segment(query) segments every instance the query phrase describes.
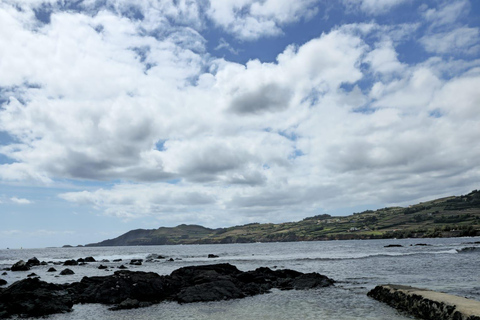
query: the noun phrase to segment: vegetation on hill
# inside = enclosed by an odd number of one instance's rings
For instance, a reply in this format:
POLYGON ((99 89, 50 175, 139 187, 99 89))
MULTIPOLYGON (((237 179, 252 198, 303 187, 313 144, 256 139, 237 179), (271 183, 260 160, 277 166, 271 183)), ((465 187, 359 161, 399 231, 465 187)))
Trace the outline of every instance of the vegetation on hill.
POLYGON ((187 225, 183 224, 173 228, 162 227, 157 229, 148 230, 140 229, 130 231, 116 238, 88 245, 87 246, 161 245, 168 244, 199 244, 300 241, 357 239, 402 238, 443 237, 472 236, 480 235, 480 191, 475 190, 464 196, 453 196, 420 203, 406 207, 391 207, 375 210, 369 210, 347 216, 332 216, 325 214, 306 218, 301 221, 275 224, 271 223, 254 223, 226 228, 212 229, 196 225, 187 225))

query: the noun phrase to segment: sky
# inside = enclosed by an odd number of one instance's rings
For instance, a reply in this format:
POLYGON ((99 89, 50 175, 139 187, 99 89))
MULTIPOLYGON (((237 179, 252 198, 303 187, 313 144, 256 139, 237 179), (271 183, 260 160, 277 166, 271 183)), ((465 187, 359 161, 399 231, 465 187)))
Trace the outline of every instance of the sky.
POLYGON ((195 224, 213 228, 253 223, 297 221, 318 214, 345 215, 369 209, 412 204, 439 197, 465 194, 480 187, 480 1, 456 0, 415 1, 403 0, 1 0, 0 5, 0 248, 39 247, 86 244, 112 238, 133 229, 195 224))

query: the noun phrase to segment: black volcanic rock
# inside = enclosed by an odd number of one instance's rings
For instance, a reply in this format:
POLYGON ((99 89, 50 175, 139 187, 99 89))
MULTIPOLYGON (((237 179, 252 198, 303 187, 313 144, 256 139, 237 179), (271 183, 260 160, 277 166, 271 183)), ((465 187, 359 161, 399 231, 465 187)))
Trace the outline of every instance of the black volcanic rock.
POLYGON ((36 278, 28 278, 14 283, 0 293, 0 318, 5 318, 12 315, 16 315, 34 317, 38 317, 50 314, 70 312, 73 305, 72 297, 64 288, 63 286, 44 282, 36 278))
POLYGON ((219 258, 219 256, 214 254, 208 254, 208 258, 219 258))
POLYGON ((30 270, 30 268, 26 262, 22 260, 20 260, 11 267, 11 271, 26 271, 30 270))
POLYGON ((142 265, 143 259, 133 259, 130 261, 130 265, 142 265))
POLYGON ((48 269, 47 272, 54 272, 58 271, 54 268, 52 267, 48 269))
POLYGON ((116 271, 113 275, 96 277, 84 277, 79 283, 75 283, 70 286, 70 290, 76 295, 76 302, 83 303, 91 303, 118 304, 127 299, 134 299, 140 301, 144 301, 159 302, 166 299, 172 293, 172 289, 166 277, 150 272, 134 272, 126 270, 116 271))
POLYGON ((71 260, 67 260, 62 264, 65 266, 75 266, 79 264, 76 260, 72 259, 71 260))
MULTIPOLYGON (((176 301, 182 303, 236 299, 269 292, 271 288, 278 288, 283 290, 296 289, 302 290, 333 285, 334 281, 322 275, 315 273, 304 274, 293 270, 272 270, 268 268, 259 268, 253 271, 243 272, 229 264, 215 264, 211 265, 184 267, 176 270, 167 276, 161 276, 152 272, 137 272, 126 270, 116 271, 113 275, 90 277, 83 277, 81 281, 70 284, 61 285, 51 284, 35 279, 27 279, 14 283, 9 287, 0 291, 0 317, 7 317, 11 315, 40 316, 56 313, 70 311, 74 303, 97 303, 113 305, 112 310, 129 309, 148 306, 163 301, 176 301)), ((62 274, 69 269, 65 269, 62 274)))
POLYGON ((93 257, 89 256, 91 257, 86 257, 84 260, 84 262, 96 262, 96 261, 93 257))
POLYGON ((35 257, 32 258, 27 261, 27 265, 30 267, 35 266, 39 266, 41 264, 39 260, 35 257))
POLYGON ((70 275, 75 274, 73 270, 72 272, 72 270, 67 268, 67 269, 62 270, 60 273, 60 275, 70 275))
POLYGON ((3 279, 0 279, 0 286, 3 286, 7 284, 7 281, 3 279))
POLYGON ((398 247, 404 247, 402 245, 396 244, 390 244, 383 247, 387 248, 398 247))

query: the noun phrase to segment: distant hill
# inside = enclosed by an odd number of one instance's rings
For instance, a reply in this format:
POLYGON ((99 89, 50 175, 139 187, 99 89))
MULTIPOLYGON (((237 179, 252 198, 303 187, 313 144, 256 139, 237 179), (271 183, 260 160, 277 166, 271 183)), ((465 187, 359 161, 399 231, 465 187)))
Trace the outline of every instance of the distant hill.
POLYGON ((468 194, 461 196, 453 196, 424 202, 406 207, 391 207, 375 210, 369 210, 347 216, 332 216, 325 214, 306 218, 301 221, 276 224, 270 223, 262 224, 256 223, 226 228, 212 229, 197 225, 187 225, 183 224, 172 228, 163 227, 149 230, 139 229, 130 231, 116 238, 86 245, 87 246, 125 246, 179 244, 203 244, 298 241, 358 239, 444 237, 469 236, 480 235, 480 191, 475 190, 468 194))

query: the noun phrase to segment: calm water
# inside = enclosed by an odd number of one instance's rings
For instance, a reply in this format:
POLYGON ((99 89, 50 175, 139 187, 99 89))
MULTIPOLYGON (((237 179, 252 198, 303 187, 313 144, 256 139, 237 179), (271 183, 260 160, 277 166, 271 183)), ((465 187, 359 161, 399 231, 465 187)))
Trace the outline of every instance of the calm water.
MULTIPOLYGON (((69 267, 76 275, 58 277, 45 271, 53 265, 37 267, 28 272, 12 272, 0 277, 11 283, 23 278, 31 272, 35 272, 42 280, 57 283, 78 281, 84 276, 112 274, 121 263, 126 264, 130 270, 152 271, 162 275, 184 266, 228 262, 245 271, 264 266, 272 268, 287 268, 305 272, 318 272, 337 280, 335 287, 303 291, 283 291, 275 290, 271 293, 239 300, 192 304, 162 303, 148 308, 123 311, 109 311, 103 305, 76 305, 72 313, 52 316, 48 319, 274 319, 387 319, 398 320, 411 318, 367 297, 366 293, 377 284, 393 283, 409 285, 436 290, 480 300, 480 245, 467 243, 480 241, 478 237, 473 238, 347 241, 208 245, 83 248, 59 248, 12 250, 0 250, 0 268, 8 267, 20 259, 26 260, 35 256, 41 261, 61 261, 91 256, 98 260, 124 259, 122 262, 97 262, 82 266, 69 267), (172 262, 163 260, 156 262, 146 262, 141 266, 128 266, 129 259, 144 258, 151 253, 179 259, 172 262), (97 270, 99 263, 111 267, 109 271, 97 270), (464 247, 477 247, 474 251, 460 252, 464 247), (220 255, 219 259, 207 259, 209 253, 220 255), (383 248, 389 244, 402 244, 397 248, 383 248), (410 246, 418 243, 426 243, 430 246, 410 246)), ((54 266, 59 271, 66 267, 54 266)))

